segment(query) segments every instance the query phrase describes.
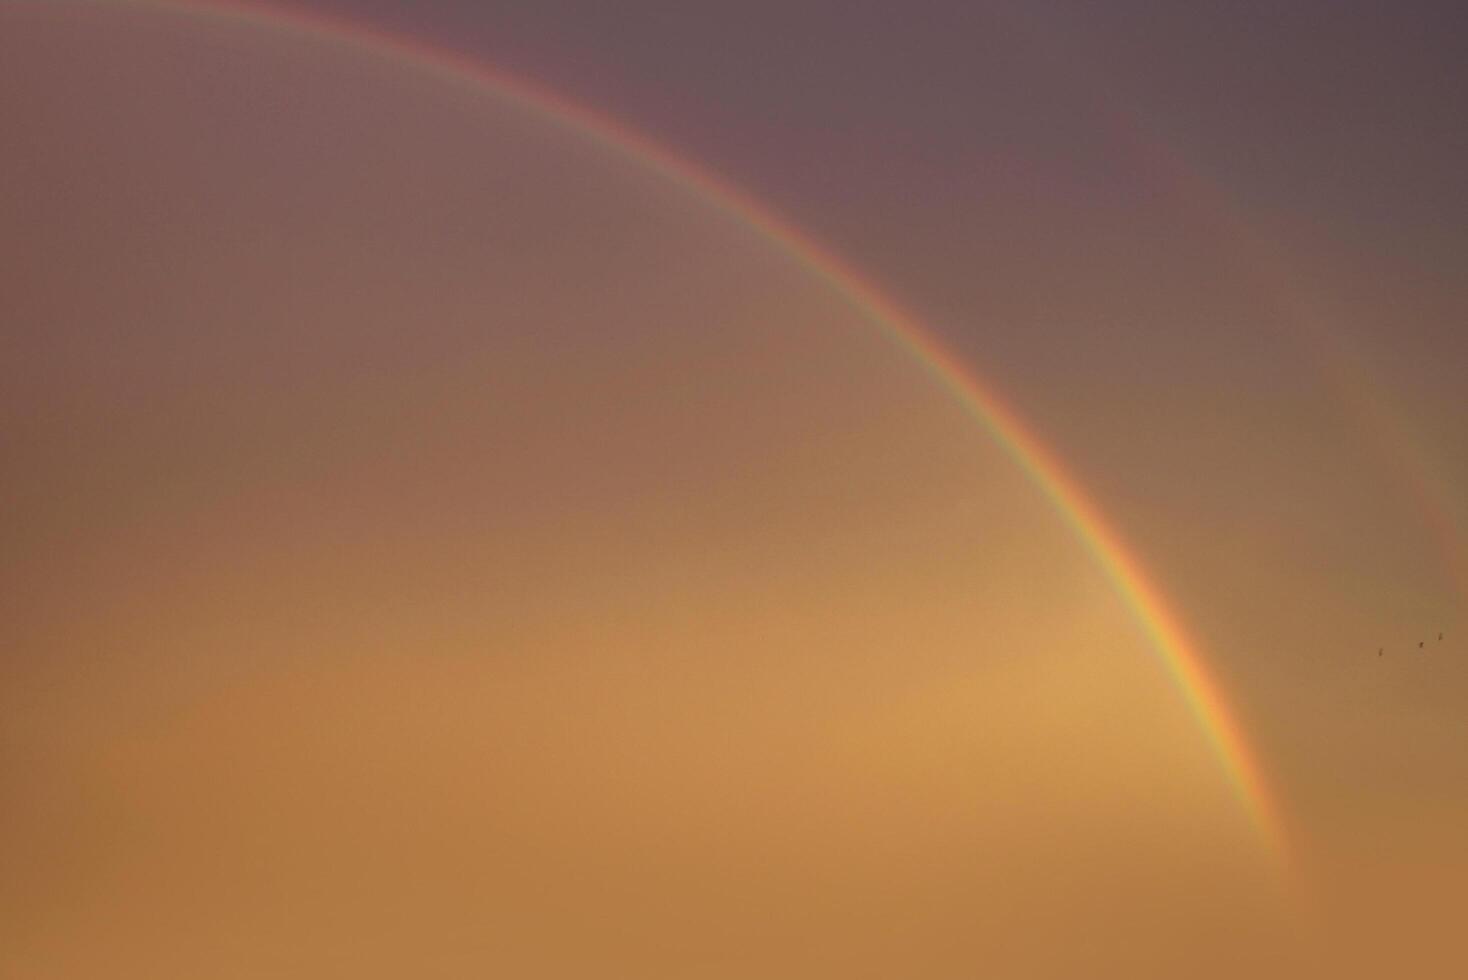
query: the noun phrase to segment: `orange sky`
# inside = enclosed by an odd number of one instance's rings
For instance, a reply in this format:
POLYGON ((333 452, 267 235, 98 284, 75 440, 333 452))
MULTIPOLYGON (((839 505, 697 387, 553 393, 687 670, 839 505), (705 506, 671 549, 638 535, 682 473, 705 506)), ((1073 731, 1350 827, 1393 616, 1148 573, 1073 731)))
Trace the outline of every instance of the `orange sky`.
MULTIPOLYGON (((1313 975, 1316 971, 1452 975, 1460 963, 1453 901, 1468 868, 1463 600, 1443 560, 1454 548, 1315 361, 1219 245, 1164 248, 1157 213, 1118 224, 1133 202, 1046 175, 991 210, 994 268, 961 261, 970 244, 938 224, 924 242, 933 268, 983 279, 956 318, 1010 325, 955 344, 1016 399, 1103 505, 1203 644, 1275 792, 1291 842, 1283 863, 1268 854, 1146 637, 1076 538, 1019 469, 927 375, 828 288, 705 200, 523 108, 361 54, 265 30, 134 10, 0 2, 0 225, 5 554, 0 559, 0 972, 25 977, 454 975, 705 977, 1313 975)), ((1444 487, 1464 486, 1451 456, 1430 449, 1462 431, 1461 400, 1402 389, 1382 427, 1417 438, 1444 487)), ((1418 354, 1361 320, 1349 334, 1387 392, 1418 354)))

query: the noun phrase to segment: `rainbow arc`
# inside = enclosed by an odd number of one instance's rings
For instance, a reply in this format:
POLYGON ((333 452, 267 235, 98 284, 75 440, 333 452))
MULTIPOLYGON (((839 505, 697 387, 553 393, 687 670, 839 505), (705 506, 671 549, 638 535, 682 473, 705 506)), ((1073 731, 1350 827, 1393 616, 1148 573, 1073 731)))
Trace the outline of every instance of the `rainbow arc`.
POLYGON ((852 305, 953 395, 966 411, 1019 465, 1076 535, 1134 615, 1188 705, 1264 845, 1281 864, 1286 858, 1284 827, 1258 761, 1196 639, 1190 636, 1132 549, 1058 457, 979 373, 949 350, 929 328, 838 255, 725 178, 685 158, 621 122, 526 79, 513 76, 459 54, 334 17, 255 3, 209 0, 103 0, 148 7, 303 36, 352 49, 529 108, 558 125, 660 174, 753 231, 852 305))

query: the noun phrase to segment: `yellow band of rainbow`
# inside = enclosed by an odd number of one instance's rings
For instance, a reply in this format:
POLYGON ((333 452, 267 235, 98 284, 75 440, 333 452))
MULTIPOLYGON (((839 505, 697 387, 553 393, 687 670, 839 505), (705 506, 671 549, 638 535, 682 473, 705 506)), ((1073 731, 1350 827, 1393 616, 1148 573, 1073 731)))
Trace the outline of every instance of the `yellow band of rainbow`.
POLYGON ((1281 863, 1286 857, 1283 824, 1257 760, 1195 640, 1189 636, 1133 552, 1059 459, 979 375, 952 353, 920 321, 834 253, 721 176, 682 157, 628 126, 530 81, 507 74, 453 52, 326 15, 231 0, 123 0, 131 3, 283 31, 349 47, 517 103, 655 172, 698 196, 762 237, 841 296, 941 383, 1022 468, 1079 538, 1143 628, 1205 734, 1265 848, 1281 863))

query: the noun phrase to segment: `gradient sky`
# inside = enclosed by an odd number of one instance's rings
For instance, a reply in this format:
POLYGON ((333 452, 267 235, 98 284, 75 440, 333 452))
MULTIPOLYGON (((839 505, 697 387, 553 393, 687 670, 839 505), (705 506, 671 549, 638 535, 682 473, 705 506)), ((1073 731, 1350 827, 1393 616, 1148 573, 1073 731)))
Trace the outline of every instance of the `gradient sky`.
POLYGON ((777 4, 330 2, 296 4, 492 65, 617 120, 736 185, 858 267, 985 377, 1066 463, 1200 642, 1279 811, 1284 852, 1270 853, 1134 614, 1034 483, 940 384, 839 294, 713 200, 523 103, 319 36, 129 3, 0 0, 0 595, 0 973, 24 978, 237 976, 814 977, 1459 975, 1464 967, 1457 913, 1468 861, 1468 309, 1468 154, 1460 12, 1434 4, 777 4))

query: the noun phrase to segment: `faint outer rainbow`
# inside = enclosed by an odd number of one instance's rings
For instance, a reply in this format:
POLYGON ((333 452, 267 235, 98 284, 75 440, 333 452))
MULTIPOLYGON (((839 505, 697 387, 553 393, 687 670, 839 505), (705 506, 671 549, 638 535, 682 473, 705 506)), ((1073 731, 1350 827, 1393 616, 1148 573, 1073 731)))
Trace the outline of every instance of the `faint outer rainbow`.
POLYGON ((530 81, 507 74, 456 53, 328 15, 236 0, 101 0, 110 3, 150 7, 292 33, 344 46, 513 101, 666 177, 753 230, 856 307, 954 395, 973 419, 982 425, 1030 477, 1082 541, 1144 629, 1198 721, 1265 846, 1282 865, 1287 861, 1284 828, 1256 759, 1216 680, 1209 674, 1200 645, 1190 637, 1124 541, 1058 458, 978 374, 945 347, 929 329, 833 252, 719 175, 678 155, 628 126, 530 81))
POLYGON ((1285 332, 1309 354, 1322 377, 1359 427, 1364 438, 1378 452, 1411 495, 1440 555, 1440 564, 1461 599, 1468 599, 1468 510, 1463 509, 1462 494, 1447 480, 1436 461, 1442 457, 1424 438, 1337 325, 1350 320, 1349 312, 1335 308, 1319 289, 1311 289, 1298 256, 1292 255, 1261 231, 1262 220, 1225 194, 1221 185, 1184 156, 1176 144, 1160 137, 1138 109, 1124 100, 1106 97, 1099 85, 1090 86, 1088 106, 1122 135, 1135 152, 1134 166, 1156 186, 1171 190, 1175 199, 1232 247, 1250 276, 1267 294, 1289 329, 1285 332))
POLYGON ((1301 346, 1368 442, 1378 452, 1411 495, 1460 600, 1468 599, 1468 513, 1462 493, 1442 472, 1440 447, 1433 447, 1371 369, 1367 358, 1352 345, 1340 325, 1351 321, 1350 311, 1338 308, 1305 274, 1301 257, 1280 246, 1275 235, 1267 234, 1267 215, 1251 213, 1247 205, 1185 153, 1178 141, 1167 138, 1138 102, 1108 80, 1109 71, 1069 31, 1057 30, 1040 11, 1028 7, 1005 10, 1010 24, 1035 35, 1031 54, 1048 56, 1053 69, 1074 74, 1079 65, 1085 81, 1072 87, 1083 103, 1133 153, 1130 162, 1152 187, 1171 192, 1171 199, 1228 245, 1250 279, 1270 298, 1288 338, 1301 346))

